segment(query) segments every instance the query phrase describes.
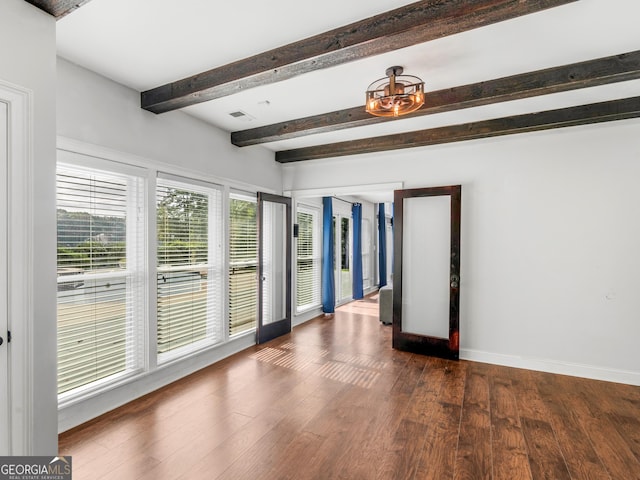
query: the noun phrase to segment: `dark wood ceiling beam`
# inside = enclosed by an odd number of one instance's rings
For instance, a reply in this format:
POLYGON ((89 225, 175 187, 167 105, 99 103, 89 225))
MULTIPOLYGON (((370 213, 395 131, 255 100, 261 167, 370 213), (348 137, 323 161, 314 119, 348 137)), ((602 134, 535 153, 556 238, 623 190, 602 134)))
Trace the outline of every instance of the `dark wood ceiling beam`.
POLYGON ((553 110, 520 115, 424 130, 309 147, 276 152, 276 161, 283 163, 393 150, 455 142, 543 130, 619 120, 640 117, 640 96, 623 99, 553 110))
MULTIPOLYGON (((423 108, 402 117, 403 119, 514 100, 640 78, 640 51, 633 52, 557 67, 461 86, 426 93, 423 108)), ((365 112, 364 104, 356 107, 231 133, 231 142, 237 146, 246 146, 298 137, 308 135, 396 120, 388 117, 376 117, 365 112)))
POLYGON ((59 19, 76 9, 89 2, 91 0, 25 0, 29 3, 39 8, 53 16, 59 19))
POLYGON ((170 111, 236 93, 243 90, 280 81, 309 72, 380 54, 517 17, 573 2, 578 0, 424 0, 265 52, 143 92, 141 96, 141 108, 157 113, 170 111))

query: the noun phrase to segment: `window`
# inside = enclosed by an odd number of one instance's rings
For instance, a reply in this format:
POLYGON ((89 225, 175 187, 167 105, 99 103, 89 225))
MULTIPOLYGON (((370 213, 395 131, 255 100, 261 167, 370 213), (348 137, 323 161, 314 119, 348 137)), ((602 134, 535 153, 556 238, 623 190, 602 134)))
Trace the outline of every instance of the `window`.
POLYGON ((298 236, 297 240, 296 283, 296 304, 298 313, 320 305, 321 250, 320 241, 320 214, 318 209, 299 205, 297 211, 298 236))
POLYGON ((257 270, 258 256, 257 233, 256 199, 251 197, 232 194, 230 200, 229 235, 229 335, 231 336, 251 330, 256 329, 257 313, 257 270))
POLYGON ((57 249, 58 393, 72 395, 87 388, 103 384, 141 369, 144 342, 143 329, 146 320, 144 301, 144 183, 141 177, 124 173, 60 164, 57 170, 57 249))
POLYGON ((214 186, 162 177, 157 180, 156 200, 157 230, 157 350, 160 362, 188 353, 202 347, 222 341, 222 285, 221 281, 222 257, 221 191, 214 186))

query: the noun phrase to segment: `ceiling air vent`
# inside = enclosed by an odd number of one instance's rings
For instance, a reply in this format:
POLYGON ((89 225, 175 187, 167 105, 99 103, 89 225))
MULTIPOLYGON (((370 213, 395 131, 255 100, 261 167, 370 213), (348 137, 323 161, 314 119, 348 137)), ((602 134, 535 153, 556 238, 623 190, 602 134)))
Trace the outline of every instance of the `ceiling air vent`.
POLYGON ((254 120, 254 117, 241 110, 240 110, 232 112, 228 114, 236 119, 247 122, 250 121, 254 120))

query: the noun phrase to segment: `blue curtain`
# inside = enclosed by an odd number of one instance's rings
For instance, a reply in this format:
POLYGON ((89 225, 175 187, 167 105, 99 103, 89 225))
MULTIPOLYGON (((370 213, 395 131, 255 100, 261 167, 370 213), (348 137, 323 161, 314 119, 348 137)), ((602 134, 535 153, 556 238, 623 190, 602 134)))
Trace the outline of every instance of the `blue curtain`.
POLYGON ((335 309, 335 291, 334 268, 334 239, 333 224, 332 201, 332 197, 323 197, 323 232, 322 255, 322 284, 321 289, 323 313, 334 313, 335 309))
POLYGON ((379 286, 380 288, 387 285, 386 256, 386 223, 384 203, 380 203, 378 210, 378 230, 379 246, 378 250, 379 256, 379 286))
MULTIPOLYGON (((395 239, 395 230, 394 221, 395 213, 394 208, 394 204, 392 201, 391 206, 391 221, 392 233, 391 237, 393 243, 393 239, 395 239)), ((391 265, 391 269, 392 279, 393 277, 395 263, 392 258, 391 265)), ((392 243, 391 247, 393 252, 393 248, 394 244, 392 243)))
POLYGON ((361 204, 357 203, 352 205, 353 231, 353 261, 352 265, 353 287, 353 299, 361 299, 364 297, 363 290, 363 277, 362 254, 362 208, 361 204))

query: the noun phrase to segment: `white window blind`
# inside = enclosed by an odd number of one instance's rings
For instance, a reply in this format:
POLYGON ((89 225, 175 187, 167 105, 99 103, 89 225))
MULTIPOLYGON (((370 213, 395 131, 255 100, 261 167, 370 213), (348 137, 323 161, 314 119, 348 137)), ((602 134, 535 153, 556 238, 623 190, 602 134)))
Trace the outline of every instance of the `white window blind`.
POLYGON ((298 234, 297 243, 296 272, 296 304, 298 313, 320 305, 321 260, 320 215, 319 210, 306 207, 298 206, 297 213, 298 234))
POLYGON ((145 321, 144 292, 144 181, 139 177, 115 172, 84 168, 59 163, 57 171, 57 250, 58 394, 74 395, 81 387, 86 388, 104 383, 140 369, 142 364, 143 338, 143 326, 145 321))
POLYGON ((221 191, 214 186, 206 187, 198 183, 191 183, 158 177, 156 194, 157 220, 157 350, 160 362, 185 354, 202 347, 222 341, 222 254, 221 191))
POLYGON ((258 291, 257 278, 257 269, 258 257, 256 203, 256 199, 233 194, 230 199, 229 242, 229 335, 235 335, 256 328, 258 291))

